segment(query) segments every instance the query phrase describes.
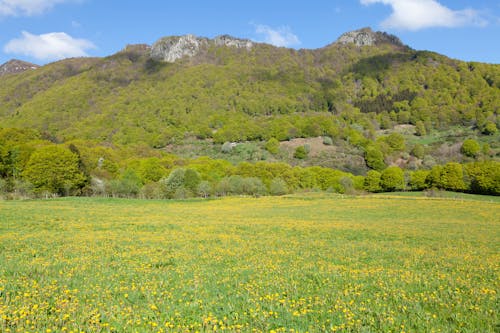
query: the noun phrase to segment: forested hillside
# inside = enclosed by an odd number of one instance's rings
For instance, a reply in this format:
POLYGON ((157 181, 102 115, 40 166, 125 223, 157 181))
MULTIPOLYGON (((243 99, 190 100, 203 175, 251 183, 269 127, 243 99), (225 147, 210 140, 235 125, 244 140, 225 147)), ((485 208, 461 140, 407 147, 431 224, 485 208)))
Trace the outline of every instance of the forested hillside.
MULTIPOLYGON (((28 180, 32 154, 47 146, 59 144, 76 156, 82 156, 82 150, 94 149, 80 170, 85 177, 66 189, 84 187, 93 178, 103 181, 122 177, 127 170, 136 167, 140 158, 168 159, 162 165, 165 178, 177 163, 182 165, 202 156, 233 163, 266 161, 300 167, 321 167, 364 176, 368 171, 383 172, 389 165, 410 171, 425 170, 451 162, 474 163, 499 160, 500 65, 457 61, 432 52, 412 50, 393 36, 363 29, 345 35, 330 45, 314 50, 297 50, 256 43, 242 47, 234 47, 239 40, 224 36, 214 42, 203 39, 203 47, 193 54, 169 63, 151 56, 151 46, 132 45, 109 57, 67 59, 38 68, 0 76, 0 125, 3 129, 0 141, 0 174, 5 179, 19 177, 28 180)), ((470 182, 456 189, 464 191, 471 188, 470 182)), ((146 177, 139 182, 143 185, 153 180, 146 177)), ((63 184, 49 190, 62 192, 63 184)), ((268 190, 272 180, 264 180, 268 190)))

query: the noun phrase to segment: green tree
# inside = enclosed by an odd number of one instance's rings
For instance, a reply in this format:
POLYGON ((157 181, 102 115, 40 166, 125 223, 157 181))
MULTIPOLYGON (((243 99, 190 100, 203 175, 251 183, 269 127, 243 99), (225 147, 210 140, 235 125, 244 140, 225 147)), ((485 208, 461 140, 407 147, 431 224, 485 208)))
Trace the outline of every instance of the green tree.
POLYGON ((428 174, 426 178, 426 183, 428 188, 441 188, 441 172, 443 168, 443 167, 439 165, 434 165, 428 174))
POLYGON ((184 177, 186 170, 183 168, 179 168, 172 171, 167 178, 161 178, 160 182, 164 196, 167 198, 174 198, 175 194, 178 189, 184 185, 184 177))
POLYGON ((482 133, 488 135, 492 135, 496 134, 498 130, 496 125, 495 123, 491 121, 487 121, 484 126, 482 130, 482 133))
POLYGON ((442 189, 454 191, 464 191, 468 188, 464 180, 464 174, 463 169, 461 164, 454 162, 450 162, 445 165, 442 169, 440 175, 440 186, 442 189))
POLYGON ((279 142, 275 137, 271 138, 266 142, 265 147, 266 150, 273 154, 277 154, 279 152, 280 144, 279 142))
POLYGON ((300 146, 296 148, 294 154, 294 158, 299 159, 305 159, 307 157, 308 153, 305 147, 304 146, 300 146))
POLYGON ((201 181, 198 186, 197 193, 198 191, 198 195, 204 198, 208 198, 211 195, 212 191, 212 185, 207 181, 201 181))
POLYGON ((274 178, 271 182, 269 188, 269 194, 278 196, 286 194, 288 191, 287 185, 285 181, 283 179, 279 178, 274 178))
POLYGON ((412 155, 420 159, 423 159, 425 155, 425 151, 424 146, 420 144, 416 144, 413 148, 411 152, 412 155))
POLYGON ((380 181, 381 186, 384 191, 396 191, 403 190, 405 186, 404 172, 401 168, 395 166, 386 168, 381 174, 380 181))
POLYGON ((56 145, 50 145, 37 150, 32 154, 22 175, 24 178, 34 185, 36 193, 45 191, 62 195, 66 195, 72 193, 76 193, 85 185, 86 178, 79 168, 79 160, 78 156, 65 147, 56 145))
POLYGON ((200 184, 201 180, 201 178, 198 172, 190 168, 189 168, 185 170, 183 183, 184 187, 193 193, 197 192, 198 185, 200 184))
POLYGON ((461 152, 465 155, 469 157, 476 157, 481 150, 481 147, 477 141, 473 139, 465 139, 461 147, 461 152))
POLYGON ((425 136, 427 133, 424 122, 420 120, 416 122, 415 126, 415 134, 418 136, 425 136))
POLYGON ((139 177, 140 175, 141 180, 144 184, 152 182, 156 182, 158 181, 167 174, 167 170, 165 168, 161 163, 161 160, 155 157, 153 158, 149 158, 141 160, 138 171, 139 177))
POLYGON ((126 169, 119 179, 115 179, 110 181, 109 185, 112 196, 123 197, 134 197, 138 195, 142 187, 142 182, 140 178, 137 174, 133 169, 126 169))
POLYGON ((380 186, 381 173, 375 170, 371 170, 369 171, 368 171, 364 180, 364 189, 369 192, 376 193, 376 192, 380 192, 382 189, 381 184, 380 186))
POLYGON ((496 161, 486 161, 482 162, 478 162, 472 163, 465 165, 465 169, 471 184, 471 190, 475 193, 481 194, 500 195, 500 162, 496 161))
POLYGON ((412 190, 419 191, 426 189, 428 185, 426 181, 428 174, 429 176, 429 171, 427 170, 419 170, 412 172, 410 175, 409 185, 412 190))
POLYGON ((366 148, 365 153, 365 159, 367 166, 374 170, 381 171, 386 167, 386 165, 384 161, 384 156, 383 154, 378 147, 374 145, 371 145, 366 148))

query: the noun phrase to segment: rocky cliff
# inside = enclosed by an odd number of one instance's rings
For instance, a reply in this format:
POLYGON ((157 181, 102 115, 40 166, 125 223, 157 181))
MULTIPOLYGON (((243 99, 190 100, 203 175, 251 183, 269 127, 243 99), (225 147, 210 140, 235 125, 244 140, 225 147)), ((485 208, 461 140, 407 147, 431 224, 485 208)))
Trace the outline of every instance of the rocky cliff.
POLYGON ((253 44, 250 40, 234 38, 228 35, 217 36, 213 39, 204 38, 188 34, 189 35, 166 37, 162 38, 153 44, 151 48, 151 57, 155 60, 169 62, 173 62, 184 57, 192 57, 198 54, 200 50, 205 49, 211 45, 238 48, 243 48, 249 50, 252 48, 253 44))
POLYGON ((370 28, 363 28, 361 29, 344 33, 337 39, 336 43, 341 44, 354 44, 357 46, 371 46, 385 43, 392 44, 398 46, 405 46, 398 37, 389 34, 385 32, 375 32, 370 28))

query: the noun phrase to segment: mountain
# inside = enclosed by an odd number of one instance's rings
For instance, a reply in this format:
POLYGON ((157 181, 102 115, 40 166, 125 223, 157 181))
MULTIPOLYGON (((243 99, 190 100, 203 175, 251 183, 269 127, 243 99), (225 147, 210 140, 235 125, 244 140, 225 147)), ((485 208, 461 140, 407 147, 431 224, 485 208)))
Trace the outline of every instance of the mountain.
POLYGON ((1 65, 0 66, 0 77, 5 75, 12 74, 16 74, 31 70, 37 69, 39 66, 31 63, 20 60, 14 59, 13 59, 1 65))
MULTIPOLYGON (((471 128, 478 135, 488 134, 487 125, 492 131, 499 126, 500 96, 500 66, 496 65, 458 61, 433 52, 412 50, 395 36, 365 28, 344 34, 333 43, 318 49, 289 49, 223 35, 212 39, 188 35, 162 38, 152 45, 130 45, 114 55, 102 58, 79 58, 67 59, 15 74, 2 76, 0 87, 0 122, 3 127, 26 127, 35 129, 56 141, 87 139, 124 144, 142 142, 154 147, 163 147, 171 143, 178 143, 188 137, 195 137, 200 140, 211 139, 217 143, 228 141, 265 140, 274 137, 281 141, 301 137, 329 136, 355 146, 356 140, 375 140, 377 130, 389 130, 399 125, 423 125, 428 130, 447 130, 455 126, 471 128)), ((0 68, 29 68, 34 67, 5 65, 0 68)))

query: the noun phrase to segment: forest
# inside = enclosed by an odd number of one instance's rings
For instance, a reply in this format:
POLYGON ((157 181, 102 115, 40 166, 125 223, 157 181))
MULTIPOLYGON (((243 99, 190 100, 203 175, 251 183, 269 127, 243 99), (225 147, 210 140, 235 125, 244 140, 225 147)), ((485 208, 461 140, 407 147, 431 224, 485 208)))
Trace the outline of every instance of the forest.
POLYGON ((316 50, 294 50, 257 43, 250 51, 215 45, 197 55, 170 64, 152 60, 146 45, 131 45, 106 58, 78 58, 62 60, 36 69, 0 77, 0 193, 8 198, 37 196, 96 195, 123 197, 164 198, 210 197, 239 194, 254 195, 279 195, 300 191, 328 191, 340 193, 439 190, 500 195, 500 117, 500 65, 458 61, 429 51, 417 51, 398 43, 383 42, 372 46, 340 45, 336 42, 316 50))

